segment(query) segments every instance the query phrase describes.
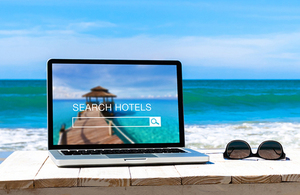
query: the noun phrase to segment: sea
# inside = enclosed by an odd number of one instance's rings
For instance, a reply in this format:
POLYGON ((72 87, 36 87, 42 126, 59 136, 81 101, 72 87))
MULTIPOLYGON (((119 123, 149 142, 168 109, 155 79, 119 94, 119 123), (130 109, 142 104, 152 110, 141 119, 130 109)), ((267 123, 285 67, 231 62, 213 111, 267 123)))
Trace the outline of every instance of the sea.
MULTIPOLYGON (((224 148, 229 141, 236 139, 241 139, 247 141, 253 148, 257 147, 262 142, 266 140, 276 140, 280 142, 284 148, 300 148, 300 80, 183 80, 185 138, 186 146, 193 149, 212 148, 224 148)), ((0 80, 0 151, 31 150, 47 150, 47 115, 46 84, 46 80, 0 80)), ((165 106, 161 108, 170 111, 173 105, 161 102, 165 106)), ((134 138, 137 140, 143 140, 146 134, 141 134, 134 138)), ((161 137, 166 137, 169 133, 164 131, 161 137)))

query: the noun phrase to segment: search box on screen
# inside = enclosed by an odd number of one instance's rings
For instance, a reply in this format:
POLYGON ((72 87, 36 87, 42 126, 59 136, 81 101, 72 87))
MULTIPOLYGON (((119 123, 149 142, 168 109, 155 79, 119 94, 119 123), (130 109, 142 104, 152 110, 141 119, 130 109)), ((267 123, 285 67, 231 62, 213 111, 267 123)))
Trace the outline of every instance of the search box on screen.
POLYGON ((157 116, 153 117, 145 116, 147 117, 142 116, 140 117, 72 117, 72 127, 75 128, 94 128, 109 127, 109 121, 113 122, 115 127, 161 127, 161 117, 157 117, 157 116))

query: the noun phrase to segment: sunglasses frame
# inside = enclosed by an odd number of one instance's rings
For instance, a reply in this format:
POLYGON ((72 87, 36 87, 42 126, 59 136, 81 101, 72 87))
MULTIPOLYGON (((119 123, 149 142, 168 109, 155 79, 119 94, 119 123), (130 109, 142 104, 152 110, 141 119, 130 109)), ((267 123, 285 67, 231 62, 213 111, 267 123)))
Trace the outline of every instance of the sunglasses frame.
POLYGON ((286 158, 286 154, 284 153, 282 145, 278 142, 273 140, 268 140, 261 143, 258 148, 256 153, 253 153, 251 147, 246 141, 242 140, 232 140, 234 141, 230 141, 227 145, 224 153, 223 154, 224 159, 240 160, 241 159, 252 157, 258 157, 267 160, 277 160, 286 158), (282 152, 280 156, 281 157, 279 157, 275 159, 270 159, 262 157, 259 154, 260 148, 267 142, 274 142, 278 144, 279 145, 282 152), (239 158, 231 158, 227 151, 231 143, 233 143, 234 142, 241 142, 245 143, 248 147, 250 151, 250 153, 247 157, 239 158))

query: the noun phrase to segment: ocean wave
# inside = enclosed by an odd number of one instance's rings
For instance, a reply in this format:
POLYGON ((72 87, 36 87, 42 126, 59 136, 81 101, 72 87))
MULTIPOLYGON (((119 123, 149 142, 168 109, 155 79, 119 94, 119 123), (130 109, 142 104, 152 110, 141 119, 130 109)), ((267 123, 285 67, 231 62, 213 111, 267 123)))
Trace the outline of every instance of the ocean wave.
MULTIPOLYGON (((300 123, 278 122, 264 122, 266 123, 258 122, 244 122, 246 123, 234 124, 226 124, 204 125, 185 125, 185 136, 186 146, 193 149, 212 148, 225 148, 230 141, 237 139, 241 139, 246 141, 250 144, 252 148, 257 148, 262 141, 269 140, 275 140, 280 142, 284 148, 300 148, 300 123)), ((47 130, 46 128, 29 128, 31 129, 19 128, 12 129, 6 128, 0 128, 0 132, 1 136, 0 141, 0 151, 32 150, 47 150, 48 143, 47 130)))
POLYGON ((184 92, 184 103, 188 105, 189 104, 193 105, 195 104, 215 106, 215 107, 224 106, 228 106, 230 107, 238 105, 250 106, 261 105, 287 104, 288 105, 300 105, 300 93, 276 94, 251 94, 247 93, 241 94, 234 94, 234 91, 230 94, 212 93, 214 94, 202 93, 196 93, 184 92))
POLYGON ((211 109, 215 109, 220 107, 233 108, 242 106, 245 107, 259 107, 263 106, 272 107, 276 104, 276 106, 295 106, 299 107, 300 103, 300 87, 299 89, 300 80, 210 80, 190 80, 188 81, 184 81, 183 94, 184 100, 184 104, 190 106, 208 107, 211 109))
POLYGON ((269 140, 274 140, 278 141, 282 144, 284 148, 300 148, 300 123, 280 122, 246 122, 239 124, 227 124, 205 125, 189 125, 185 126, 185 134, 186 146, 190 148, 196 149, 205 148, 225 148, 228 143, 233 140, 238 139, 244 140, 248 142, 253 148, 257 148, 262 141, 269 140))
POLYGON ((47 94, 0 94, 0 97, 21 97, 23 98, 26 97, 24 98, 29 97, 46 97, 47 94))
POLYGON ((47 139, 48 139, 47 135, 48 133, 46 128, 29 128, 31 129, 19 128, 12 129, 6 128, 0 128, 0 136, 1 134, 0 143, 0 151, 6 151, 27 150, 46 150, 48 145, 47 139))

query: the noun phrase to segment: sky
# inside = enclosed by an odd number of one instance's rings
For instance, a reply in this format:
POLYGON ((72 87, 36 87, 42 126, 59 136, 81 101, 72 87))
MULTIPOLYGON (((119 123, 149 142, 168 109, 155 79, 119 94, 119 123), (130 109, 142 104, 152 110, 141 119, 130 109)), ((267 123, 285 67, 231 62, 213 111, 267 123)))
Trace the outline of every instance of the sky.
POLYGON ((176 66, 170 65, 110 65, 103 65, 69 64, 53 64, 52 74, 53 76, 53 99, 81 99, 83 95, 89 93, 90 89, 99 86, 106 88, 111 93, 122 99, 134 98, 143 99, 155 98, 162 99, 177 99, 177 79, 176 66))
POLYGON ((54 0, 50 1, 38 0, 0 0, 0 79, 46 79, 46 61, 51 58, 141 59, 176 59, 183 63, 183 79, 300 79, 300 2, 295 0, 287 1, 239 1, 235 0, 221 1, 216 0, 204 1, 153 0, 149 1, 135 0, 122 1, 76 0, 54 0))

